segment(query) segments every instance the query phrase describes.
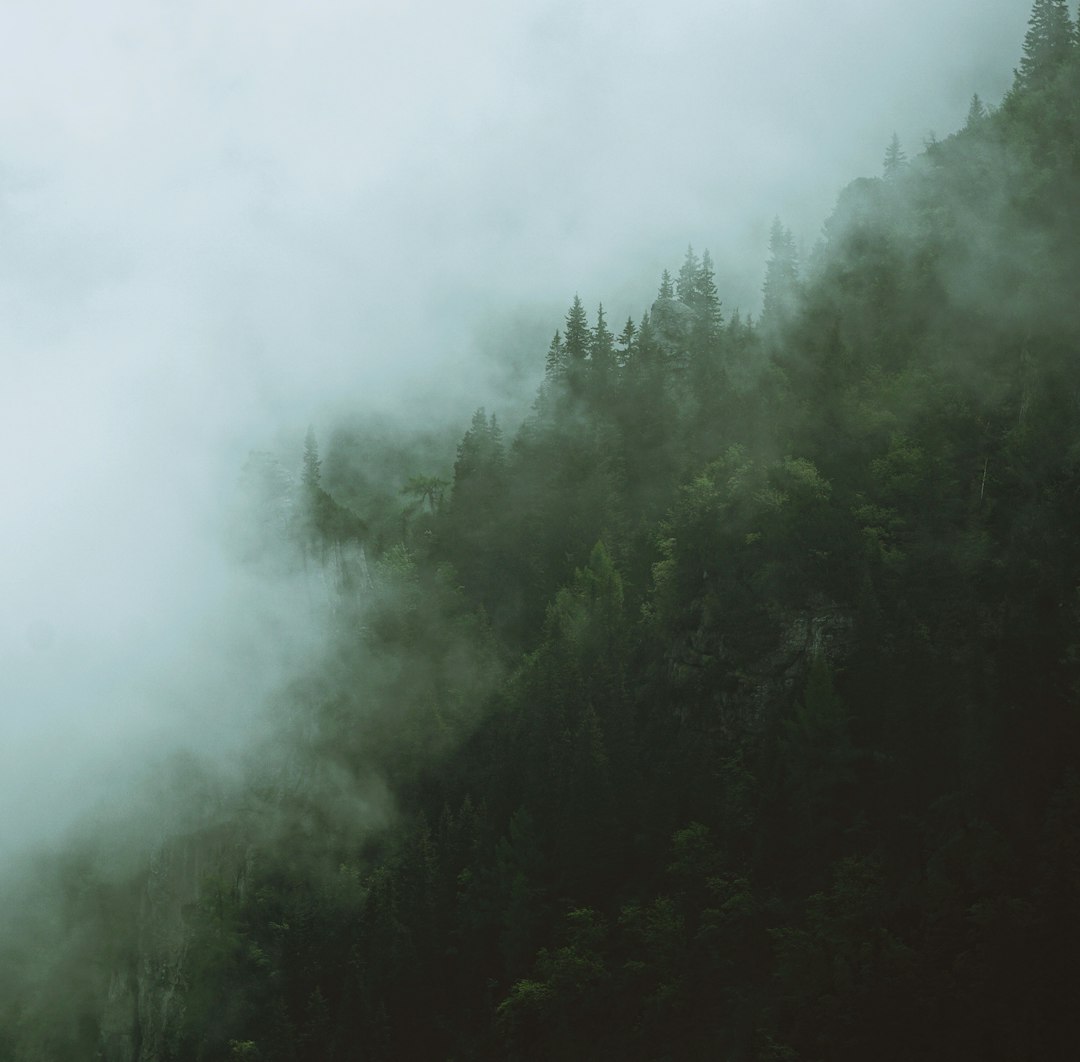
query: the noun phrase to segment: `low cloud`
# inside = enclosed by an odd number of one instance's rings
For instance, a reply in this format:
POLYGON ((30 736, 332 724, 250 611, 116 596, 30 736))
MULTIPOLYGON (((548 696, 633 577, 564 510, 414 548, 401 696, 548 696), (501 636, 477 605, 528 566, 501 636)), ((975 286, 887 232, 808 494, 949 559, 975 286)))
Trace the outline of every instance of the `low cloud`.
POLYGON ((50 0, 4 7, 0 31, 12 46, 0 123, 0 355, 2 359, 0 612, 0 855, 66 827, 90 801, 159 754, 239 749, 257 727, 267 696, 305 665, 322 634, 290 583, 264 584, 230 560, 221 542, 231 496, 248 449, 269 447, 296 456, 307 423, 324 428, 343 410, 390 411, 419 423, 460 414, 512 385, 491 369, 517 324, 546 338, 576 291, 616 323, 650 303, 661 268, 677 265, 688 240, 712 250, 724 307, 757 311, 769 223, 775 213, 811 243, 844 181, 876 171, 894 128, 912 153, 925 133, 959 126, 972 91, 994 101, 1008 85, 1026 19, 1025 5, 912 4, 877 10, 858 3, 600 4, 464 2, 183 4, 50 0))

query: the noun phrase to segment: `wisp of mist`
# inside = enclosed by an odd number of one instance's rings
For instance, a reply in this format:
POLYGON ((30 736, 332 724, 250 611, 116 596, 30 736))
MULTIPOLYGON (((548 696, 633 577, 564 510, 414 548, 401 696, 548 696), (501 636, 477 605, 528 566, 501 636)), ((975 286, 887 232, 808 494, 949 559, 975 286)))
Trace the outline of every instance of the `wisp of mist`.
POLYGON ((0 862, 60 836, 95 806, 139 803, 137 780, 181 753, 227 774, 269 725, 265 705, 318 651, 324 632, 303 580, 251 571, 229 554, 224 532, 247 451, 270 448, 297 472, 307 424, 325 437, 337 416, 380 410, 417 425, 467 414, 469 400, 506 391, 490 337, 509 316, 551 334, 575 291, 618 323, 650 303, 660 269, 679 261, 689 240, 712 251, 724 307, 757 312, 769 224, 776 213, 811 243, 843 180, 876 171, 893 130, 915 151, 936 121, 943 132, 958 126, 973 89, 993 100, 1004 91, 1027 14, 1027 3, 868 5, 850 0, 656 4, 466 3, 162 4, 45 0, 3 6, 0 33, 10 46, 0 118, 0 482, 4 504, 0 545, 0 862))

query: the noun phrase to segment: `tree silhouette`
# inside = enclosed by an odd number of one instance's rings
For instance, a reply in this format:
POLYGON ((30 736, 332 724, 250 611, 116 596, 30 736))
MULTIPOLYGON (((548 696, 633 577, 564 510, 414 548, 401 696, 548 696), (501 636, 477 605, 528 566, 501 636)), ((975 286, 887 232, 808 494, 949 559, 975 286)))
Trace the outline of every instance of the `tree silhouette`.
POLYGON ((1021 61, 1015 77, 1015 87, 1022 89, 1038 88, 1048 83, 1066 63, 1076 46, 1073 26, 1065 0, 1035 0, 1029 20, 1028 30, 1025 36, 1021 61))

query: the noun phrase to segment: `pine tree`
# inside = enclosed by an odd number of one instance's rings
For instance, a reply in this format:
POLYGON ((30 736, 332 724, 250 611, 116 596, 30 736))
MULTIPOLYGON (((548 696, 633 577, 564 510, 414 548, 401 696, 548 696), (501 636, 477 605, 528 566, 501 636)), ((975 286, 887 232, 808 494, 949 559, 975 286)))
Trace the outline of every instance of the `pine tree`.
POLYGON ((687 252, 676 283, 676 289, 679 300, 688 306, 696 307, 697 301, 700 264, 691 245, 688 245, 687 252))
POLYGON ((502 433, 493 414, 489 420, 482 406, 474 414, 469 428, 458 447, 457 459, 454 466, 454 486, 455 494, 466 481, 479 476, 487 476, 501 471, 504 461, 502 433))
POLYGON ((1065 0, 1035 0, 1024 41, 1023 52, 1019 69, 1015 72, 1014 89, 1029 89, 1041 87, 1051 81, 1070 58, 1076 45, 1073 26, 1065 0))
POLYGON ((894 132, 885 154, 883 166, 883 176, 885 180, 890 181, 895 180, 901 173, 906 165, 907 159, 901 147, 898 135, 894 132))
POLYGON ((674 298, 675 293, 674 283, 669 272, 666 268, 662 274, 661 282, 658 294, 658 299, 663 300, 669 300, 674 298))
POLYGON ((590 341, 590 355, 593 377, 604 387, 613 373, 615 363, 614 336, 607 327, 602 304, 599 304, 596 325, 592 331, 590 341))
POLYGON ((505 456, 501 431, 494 416, 488 418, 484 409, 480 408, 474 413, 470 426, 459 445, 455 463, 451 499, 451 512, 458 520, 477 521, 489 519, 496 508, 495 500, 501 490, 505 456))
POLYGON ((586 312, 579 296, 575 295, 572 305, 566 316, 566 322, 564 334, 564 348, 568 364, 572 365, 586 360, 589 351, 590 335, 586 312))
POLYGON ((695 345, 700 351, 713 350, 718 343, 723 323, 721 305, 715 280, 715 268, 710 254, 707 248, 703 253, 698 267, 694 305, 697 311, 694 334, 695 345))
POLYGON ((617 338, 619 346, 617 350, 617 362, 620 368, 624 368, 632 359, 637 333, 632 317, 628 317, 625 326, 617 338))
POLYGON ((627 358, 624 384, 628 391, 645 391, 662 386, 662 356, 649 313, 643 312, 633 341, 632 356, 627 358))
POLYGON ((565 353, 566 378, 571 394, 580 396, 585 384, 585 370, 591 344, 591 331, 588 325, 587 315, 580 297, 575 295, 572 305, 566 316, 563 345, 565 353))
POLYGON ((546 355, 545 370, 545 379, 550 382, 554 382, 564 378, 566 371, 566 352, 560 332, 556 330, 546 355))
POLYGON ((971 130, 977 127, 986 119, 987 115, 986 109, 977 92, 972 97, 966 119, 963 127, 965 131, 971 130))
POLYGON ((689 345, 690 394, 686 409, 686 422, 689 428, 689 445, 694 454, 694 459, 703 461, 716 452, 719 445, 719 433, 727 419, 724 409, 728 389, 723 360, 723 339, 722 318, 711 256, 706 249, 698 266, 689 345))
POLYGON ((488 433, 487 454, 492 467, 496 470, 501 471, 505 463, 505 449, 502 429, 498 423, 495 413, 490 416, 488 433))
POLYGON ((761 329, 767 334, 776 334, 790 317, 795 307, 798 291, 798 258, 792 233, 782 225, 779 218, 775 218, 771 229, 769 249, 770 253, 763 289, 763 305, 761 317, 761 329))
POLYGON ((649 313, 644 311, 641 318, 637 336, 638 361, 650 362, 659 360, 659 353, 656 347, 656 340, 649 313))

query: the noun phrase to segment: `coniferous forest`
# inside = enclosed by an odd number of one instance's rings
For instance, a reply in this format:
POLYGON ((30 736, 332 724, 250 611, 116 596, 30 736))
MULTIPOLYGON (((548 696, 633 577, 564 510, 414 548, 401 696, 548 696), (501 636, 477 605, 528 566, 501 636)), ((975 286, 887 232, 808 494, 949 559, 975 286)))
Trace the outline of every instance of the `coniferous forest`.
POLYGON ((780 219, 773 226, 759 318, 726 308, 708 251, 689 248, 636 319, 614 322, 576 297, 535 362, 544 379, 520 424, 479 408, 458 439, 407 436, 357 421, 310 431, 302 455, 252 454, 238 486, 235 552, 253 571, 318 570, 334 601, 318 662, 278 694, 276 730, 240 787, 176 767, 191 812, 135 859, 119 842, 91 840, 42 857, 23 934, 6 941, 0 971, 0 1059, 322 1062, 447 1059, 860 1061, 1072 1058, 1080 983, 1080 40, 1063 1, 1036 0, 1013 88, 995 109, 974 98, 962 129, 909 157, 894 138, 879 177, 856 179, 841 191, 819 244, 803 257, 780 219))

